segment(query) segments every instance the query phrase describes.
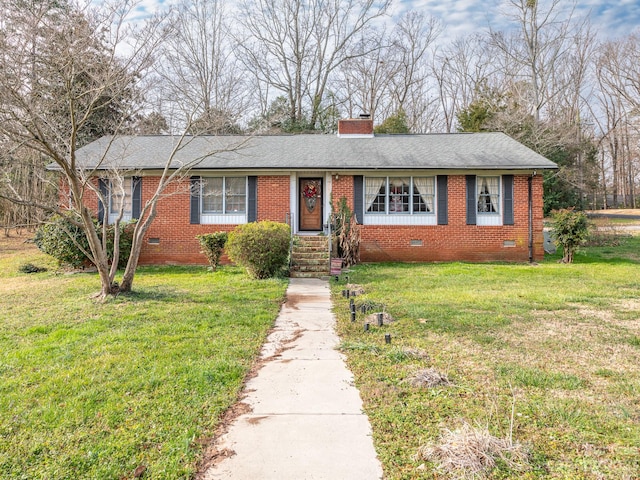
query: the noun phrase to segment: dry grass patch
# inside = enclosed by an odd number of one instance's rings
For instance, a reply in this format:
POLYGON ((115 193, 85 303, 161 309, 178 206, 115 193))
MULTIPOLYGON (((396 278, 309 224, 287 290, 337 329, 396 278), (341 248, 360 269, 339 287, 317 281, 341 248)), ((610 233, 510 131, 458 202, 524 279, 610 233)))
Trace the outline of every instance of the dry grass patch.
POLYGON ((416 371, 413 375, 405 380, 405 382, 414 387, 431 388, 439 386, 448 386, 452 384, 446 374, 440 372, 434 368, 429 368, 416 371))
POLYGON ((365 290, 363 286, 358 284, 354 284, 348 283, 350 284, 346 284, 345 288, 351 292, 351 294, 359 295, 363 295, 365 292, 365 290))
POLYGON ((411 347, 402 347, 401 350, 406 357, 411 359, 428 361, 430 358, 428 353, 424 350, 419 348, 411 347))
MULTIPOLYGON (((374 325, 378 325, 378 316, 380 312, 377 312, 372 314, 367 315, 364 320, 364 323, 368 323, 374 325)), ((383 316, 383 325, 388 325, 395 322, 395 318, 386 312, 381 312, 383 316)))
POLYGON ((461 426, 454 430, 444 429, 437 441, 429 443, 419 448, 416 458, 434 463, 437 469, 453 478, 484 478, 496 465, 500 461, 510 469, 521 472, 529 469, 527 448, 509 438, 504 439, 491 435, 487 427, 475 427, 464 421, 461 426))

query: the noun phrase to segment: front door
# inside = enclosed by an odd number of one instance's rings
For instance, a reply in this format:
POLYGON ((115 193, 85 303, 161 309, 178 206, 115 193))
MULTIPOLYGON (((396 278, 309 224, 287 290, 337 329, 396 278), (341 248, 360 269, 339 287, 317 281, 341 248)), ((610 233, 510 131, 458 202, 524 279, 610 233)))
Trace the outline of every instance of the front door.
POLYGON ((299 229, 302 231, 322 231, 323 210, 322 187, 323 183, 322 178, 301 178, 299 182, 299 229))

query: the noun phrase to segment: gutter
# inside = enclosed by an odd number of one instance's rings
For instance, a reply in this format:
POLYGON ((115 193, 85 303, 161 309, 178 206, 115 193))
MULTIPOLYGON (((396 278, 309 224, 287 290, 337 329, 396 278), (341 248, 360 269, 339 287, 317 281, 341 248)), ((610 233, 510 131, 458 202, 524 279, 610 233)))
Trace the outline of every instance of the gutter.
POLYGON ((536 174, 536 171, 534 170, 531 176, 528 177, 528 243, 529 259, 529 263, 533 263, 533 178, 536 174))

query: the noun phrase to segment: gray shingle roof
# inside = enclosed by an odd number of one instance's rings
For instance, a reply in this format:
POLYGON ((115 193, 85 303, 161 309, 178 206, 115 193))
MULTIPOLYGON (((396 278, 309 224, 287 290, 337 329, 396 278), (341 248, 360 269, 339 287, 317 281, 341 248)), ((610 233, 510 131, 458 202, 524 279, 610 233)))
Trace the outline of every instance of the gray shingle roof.
MULTIPOLYGON (((404 169, 555 169, 557 165, 502 133, 474 133, 467 134, 381 135, 371 138, 340 138, 335 135, 291 135, 246 137, 238 136, 208 136, 184 138, 174 157, 173 167, 201 159, 194 169, 327 169, 331 170, 404 169), (241 147, 234 151, 225 151, 237 146, 241 147)), ((180 137, 164 136, 121 136, 114 138, 106 136, 82 148, 77 152, 79 164, 95 168, 107 150, 100 168, 119 167, 125 169, 162 169, 180 137)))

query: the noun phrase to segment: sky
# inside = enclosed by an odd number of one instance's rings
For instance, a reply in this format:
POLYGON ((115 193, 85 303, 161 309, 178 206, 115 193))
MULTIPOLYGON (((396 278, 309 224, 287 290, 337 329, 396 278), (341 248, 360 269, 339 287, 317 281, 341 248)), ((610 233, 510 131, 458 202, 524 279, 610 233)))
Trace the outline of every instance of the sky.
MULTIPOLYGON (((420 10, 441 20, 444 28, 441 38, 450 39, 465 36, 471 32, 484 30, 490 26, 497 30, 507 29, 509 20, 502 13, 506 12, 510 0, 395 0, 392 9, 392 15, 399 15, 408 10, 420 10)), ((581 17, 588 16, 599 37, 613 39, 624 36, 635 30, 640 30, 640 0, 578 0, 574 16, 581 17)), ((179 0, 142 0, 139 13, 143 16, 165 8, 179 0)), ((562 7, 570 8, 573 2, 569 0, 559 0, 562 7)), ((237 0, 223 0, 232 3, 237 0)), ((539 0, 544 3, 549 0, 539 0)))
MULTIPOLYGON (((394 7, 394 11, 417 10, 424 11, 443 21, 445 29, 443 33, 446 37, 453 38, 464 36, 471 32, 486 29, 490 26, 499 30, 506 28, 509 19, 504 15, 508 10, 509 0, 399 0, 394 7)), ((597 32, 599 37, 612 39, 626 35, 640 27, 640 0, 578 0, 574 17, 582 18, 589 17, 592 25, 597 32)), ((560 7, 570 9, 572 5, 571 0, 560 0, 560 7)))

